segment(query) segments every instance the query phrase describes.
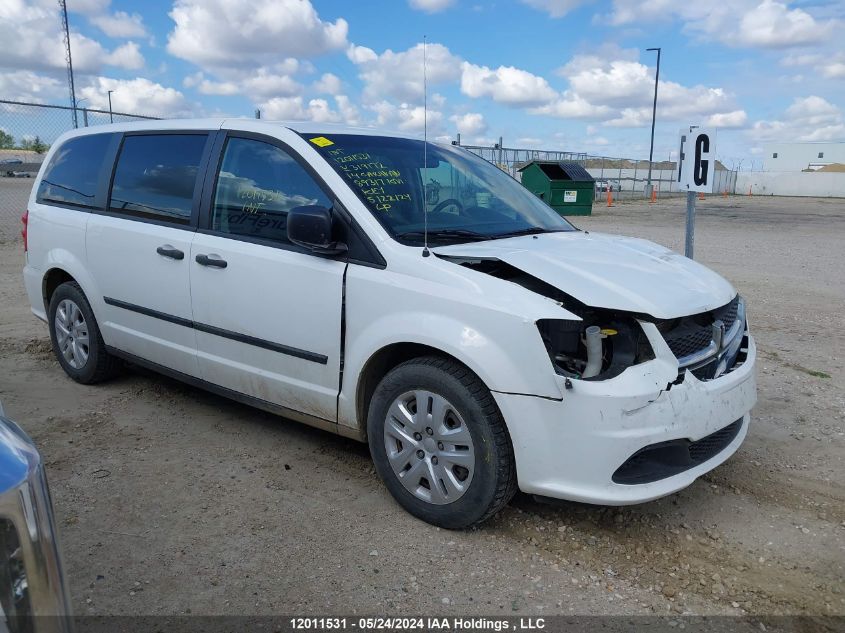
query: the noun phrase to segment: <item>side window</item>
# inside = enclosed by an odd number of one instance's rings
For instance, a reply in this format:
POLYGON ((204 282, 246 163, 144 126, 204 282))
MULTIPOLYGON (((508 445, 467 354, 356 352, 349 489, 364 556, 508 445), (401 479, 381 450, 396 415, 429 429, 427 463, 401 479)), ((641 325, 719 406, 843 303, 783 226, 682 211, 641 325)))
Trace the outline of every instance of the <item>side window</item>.
POLYGON ((255 140, 232 137, 227 140, 216 188, 212 212, 212 229, 225 233, 288 243, 286 232, 287 212, 294 207, 309 205, 331 206, 331 202, 324 192, 299 163, 285 151, 273 145, 255 140))
POLYGON ((206 134, 162 134, 158 135, 130 135, 125 137, 117 162, 110 199, 110 211, 183 224, 190 224, 193 195, 202 154, 207 138, 206 134))
POLYGON ((66 141, 56 150, 42 179, 39 184, 36 200, 40 203, 61 203, 87 208, 93 208, 97 206, 95 199, 98 186, 98 179, 106 151, 112 138, 112 134, 95 134, 72 138, 66 141))

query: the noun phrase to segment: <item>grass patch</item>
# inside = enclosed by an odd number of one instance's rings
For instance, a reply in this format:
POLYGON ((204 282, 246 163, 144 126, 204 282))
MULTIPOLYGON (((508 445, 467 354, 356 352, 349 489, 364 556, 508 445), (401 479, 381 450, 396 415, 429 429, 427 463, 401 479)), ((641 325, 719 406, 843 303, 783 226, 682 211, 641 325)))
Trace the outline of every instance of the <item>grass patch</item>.
POLYGON ((771 359, 776 361, 787 367, 814 377, 826 379, 830 379, 831 375, 823 371, 810 369, 796 363, 782 359, 777 351, 762 351, 763 354, 771 359))

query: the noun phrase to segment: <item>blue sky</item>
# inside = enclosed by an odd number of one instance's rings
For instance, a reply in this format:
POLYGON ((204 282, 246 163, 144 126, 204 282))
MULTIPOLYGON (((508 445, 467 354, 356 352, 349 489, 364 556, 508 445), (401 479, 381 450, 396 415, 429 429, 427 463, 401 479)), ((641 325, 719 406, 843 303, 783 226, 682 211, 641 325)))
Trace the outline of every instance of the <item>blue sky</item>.
MULTIPOLYGON (((506 145, 582 151, 599 155, 647 157, 655 58, 646 48, 663 47, 654 159, 668 159, 680 127, 689 124, 718 126, 717 154, 728 166, 760 158, 762 144, 770 140, 845 140, 845 4, 840 1, 731 0, 726 1, 620 0, 404 0, 353 2, 334 0, 68 0, 78 96, 92 107, 107 107, 107 90, 112 89, 115 110, 160 116, 249 115, 258 107, 265 118, 306 119, 422 132, 422 40, 428 39, 428 119, 430 136, 446 139, 461 131, 464 142, 488 144, 503 136, 506 145)), ((0 5, 0 38, 9 52, 0 57, 0 98, 65 104, 68 100, 56 0, 4 0, 0 5)))

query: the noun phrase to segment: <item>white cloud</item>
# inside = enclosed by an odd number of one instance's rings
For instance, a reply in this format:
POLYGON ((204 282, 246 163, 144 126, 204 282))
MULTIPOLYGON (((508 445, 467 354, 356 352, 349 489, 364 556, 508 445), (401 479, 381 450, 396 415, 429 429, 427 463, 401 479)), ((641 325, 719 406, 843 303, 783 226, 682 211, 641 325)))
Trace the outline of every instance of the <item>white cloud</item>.
POLYGON ((599 119, 605 117, 612 112, 611 108, 605 105, 592 104, 584 98, 574 94, 570 91, 566 91, 548 104, 528 110, 532 114, 548 116, 557 118, 592 119, 599 119))
POLYGON ((95 77, 88 84, 78 87, 78 99, 86 98, 88 106, 95 109, 108 110, 108 91, 112 90, 112 106, 115 111, 152 116, 177 118, 195 116, 199 109, 197 105, 190 103, 180 91, 140 77, 128 80, 103 77, 95 77))
MULTIPOLYGON (((4 0, 0 5, 0 39, 3 43, 3 51, 0 57, 0 65, 6 68, 34 70, 64 70, 66 66, 60 19, 57 4, 43 0, 28 2, 21 0, 4 0)), ((99 72, 104 65, 115 65, 127 68, 136 68, 141 53, 121 47, 110 53, 100 43, 73 30, 71 36, 74 71, 80 74, 93 74, 99 72)), ((99 4, 82 7, 93 11, 99 4)))
POLYGON ((58 101, 68 99, 68 92, 66 79, 42 75, 26 70, 19 70, 10 72, 0 72, 0 92, 4 99, 40 103, 54 103, 58 101))
POLYGON ((748 118, 747 113, 743 110, 735 110, 730 112, 718 113, 709 116, 705 121, 705 125, 710 127, 731 128, 741 128, 746 125, 748 118))
POLYGON ((483 115, 480 113, 468 112, 466 113, 452 116, 448 119, 453 122, 458 132, 465 135, 476 136, 485 133, 488 127, 483 115))
POLYGON ((820 97, 812 95, 807 97, 796 98, 779 119, 771 120, 762 120, 755 122, 749 133, 752 138, 757 141, 845 141, 845 121, 841 108, 820 97))
POLYGON ((309 0, 254 0, 248 3, 237 0, 177 0, 169 14, 176 24, 168 39, 167 50, 172 54, 206 68, 233 67, 245 67, 257 63, 268 64, 280 56, 310 57, 331 51, 345 48, 348 25, 341 17, 333 23, 322 21, 309 0))
POLYGON ((259 104, 262 114, 262 118, 273 120, 307 120, 325 123, 336 123, 345 122, 353 125, 358 123, 358 110, 351 105, 347 97, 339 94, 335 99, 337 110, 332 109, 328 101, 324 99, 312 99, 307 102, 301 96, 289 97, 275 97, 259 104))
POLYGON ((790 9, 785 3, 774 0, 734 0, 727 2, 720 0, 699 0, 695 2, 677 2, 673 0, 614 0, 614 8, 610 21, 616 25, 636 23, 652 24, 656 21, 676 19, 683 22, 685 31, 698 35, 706 40, 717 40, 729 46, 740 46, 770 48, 783 48, 817 43, 830 37, 835 31, 839 22, 835 19, 818 20, 801 8, 790 9))
POLYGON ((126 42, 104 58, 108 65, 129 69, 138 69, 144 66, 145 61, 137 43, 133 42, 126 42))
POLYGON ((313 88, 319 93, 323 93, 332 95, 336 95, 342 92, 342 82, 339 77, 331 73, 324 73, 318 81, 314 83, 313 88))
POLYGON ((137 13, 129 14, 123 11, 119 11, 111 15, 107 14, 97 15, 91 18, 90 21, 108 36, 114 38, 139 38, 147 36, 147 32, 143 24, 142 16, 137 13))
POLYGON ((424 123, 427 119, 428 135, 432 137, 443 133, 442 124, 444 117, 442 111, 430 109, 426 112, 423 107, 407 103, 396 104, 386 101, 382 101, 368 106, 377 116, 376 123, 379 127, 417 133, 421 133, 424 128, 424 123))
POLYGON ((461 92, 473 98, 488 97, 497 102, 512 106, 537 106, 548 103, 558 96, 545 79, 527 71, 510 66, 501 66, 494 70, 487 67, 464 62, 461 66, 461 92))
MULTIPOLYGON (((402 101, 422 102, 423 94, 423 44, 419 43, 405 51, 395 52, 389 49, 379 55, 367 47, 351 45, 347 51, 347 57, 359 67, 359 76, 365 85, 363 96, 365 102, 376 103, 389 97, 402 101)), ((460 58, 452 54, 447 47, 437 43, 429 43, 426 47, 426 57, 427 79, 429 87, 440 84, 457 81, 460 76, 460 58)))
POLYGON ((798 45, 815 43, 829 35, 834 25, 833 21, 819 23, 811 15, 799 8, 789 10, 785 4, 769 0, 764 0, 761 4, 746 13, 740 21, 739 32, 741 41, 750 46, 780 48, 798 45))
POLYGON ((80 13, 88 15, 100 14, 107 9, 110 3, 110 0, 71 0, 71 2, 67 3, 67 8, 69 12, 80 13))
POLYGON ((827 79, 840 79, 845 78, 845 52, 841 51, 824 54, 818 53, 793 54, 783 57, 780 62, 782 66, 789 67, 796 67, 811 66, 819 74, 827 79))
POLYGON ((409 0, 408 4, 413 9, 419 10, 430 13, 434 13, 442 11, 453 5, 455 0, 409 0))
MULTIPOLYGON (((556 72, 568 80, 570 87, 555 101, 535 109, 531 113, 567 118, 603 118, 608 127, 641 127, 651 124, 654 81, 654 70, 636 60, 636 51, 610 46, 582 55, 577 55, 556 72)), ((688 87, 673 81, 661 80, 658 92, 658 118, 662 120, 682 120, 695 122, 712 116, 722 126, 738 126, 740 117, 731 96, 722 89, 700 85, 688 87)))
POLYGON ((553 18, 561 18, 574 9, 586 3, 589 0, 522 0, 523 3, 533 7, 546 13, 553 18))

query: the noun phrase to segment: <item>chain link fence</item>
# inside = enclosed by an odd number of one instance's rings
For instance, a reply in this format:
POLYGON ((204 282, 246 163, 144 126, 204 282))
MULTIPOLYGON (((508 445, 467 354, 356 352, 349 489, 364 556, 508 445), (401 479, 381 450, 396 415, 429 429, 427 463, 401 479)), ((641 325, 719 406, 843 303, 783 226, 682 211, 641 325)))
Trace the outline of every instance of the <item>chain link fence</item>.
MULTIPOLYGON (((508 148, 499 143, 492 146, 462 145, 459 139, 453 142, 496 165, 516 179, 521 180, 520 169, 532 161, 557 162, 574 162, 585 168, 596 181, 594 196, 596 200, 604 199, 610 189, 615 200, 628 200, 641 199, 647 195, 646 185, 651 182, 658 196, 685 194, 678 186, 675 162, 663 161, 650 162, 645 160, 590 155, 583 153, 522 148, 508 148)), ((721 163, 717 163, 714 193, 736 193, 737 172, 725 169, 721 163)))
MULTIPOLYGON (((72 107, 0 100, 0 243, 20 238, 20 217, 26 209, 33 181, 51 145, 60 135, 74 127, 74 112, 72 107)), ((113 122, 126 122, 156 118, 144 116, 77 107, 76 116, 78 127, 96 126, 113 122)))
MULTIPOLYGON (((20 232, 20 217, 25 210, 33 181, 50 146, 61 134, 74 128, 74 118, 80 128, 116 122, 153 120, 158 117, 145 116, 78 107, 75 114, 72 107, 0 100, 0 242, 18 239, 20 232)), ((501 141, 491 146, 461 145, 459 137, 454 143, 480 156, 520 180, 520 168, 532 161, 575 162, 583 166, 596 179, 595 199, 604 199, 610 188, 616 200, 641 199, 646 195, 646 186, 649 180, 649 161, 606 157, 573 152, 503 147, 501 141)), ((675 163, 665 161, 651 163, 651 181, 658 195, 680 194, 675 175, 675 163)), ((737 172, 728 170, 717 164, 714 191, 735 193, 737 172)))

